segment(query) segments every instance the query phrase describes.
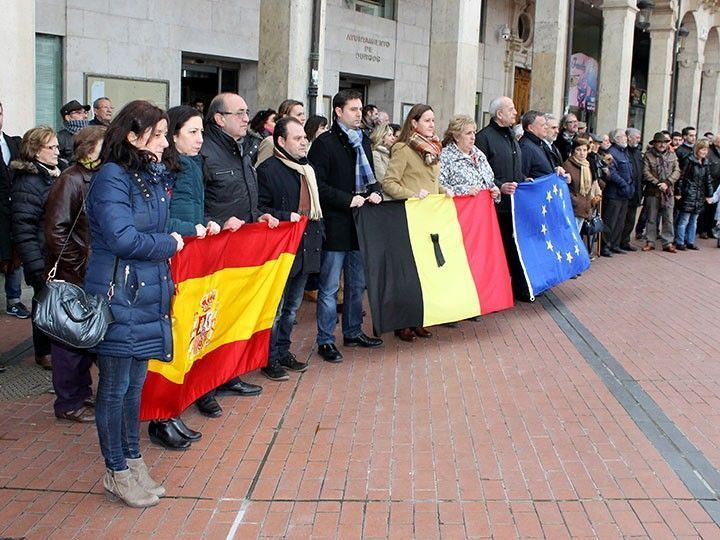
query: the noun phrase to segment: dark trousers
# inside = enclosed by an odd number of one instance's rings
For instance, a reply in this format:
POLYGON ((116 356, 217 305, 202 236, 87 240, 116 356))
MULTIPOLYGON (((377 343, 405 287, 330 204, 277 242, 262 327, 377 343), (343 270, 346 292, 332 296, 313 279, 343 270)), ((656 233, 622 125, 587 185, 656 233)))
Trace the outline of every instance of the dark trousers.
POLYGON ((518 253, 514 238, 514 233, 511 213, 498 213, 498 221, 500 229, 511 279, 512 288, 515 299, 523 301, 530 301, 530 296, 529 289, 518 253))
POLYGON ((622 233, 620 240, 620 245, 623 246, 629 245, 631 240, 631 236, 636 223, 637 213, 638 206, 634 204, 628 204, 627 210, 622 233))
POLYGON ((642 208, 636 225, 635 230, 636 237, 642 237, 647 234, 646 229, 648 221, 648 207, 645 203, 642 208))
MULTIPOLYGON (((32 331, 32 335, 34 351, 35 356, 45 356, 51 354, 51 341, 49 337, 41 331, 33 324, 32 331)), ((31 283, 33 290, 32 318, 34 319, 36 307, 35 302, 35 298, 44 287, 44 283, 40 282, 31 283)))
POLYGON ((271 339, 269 357, 269 365, 278 364, 281 359, 287 356, 290 351, 291 341, 291 335, 296 317, 297 312, 302 303, 303 295, 308 277, 308 274, 300 272, 295 276, 288 278, 271 333, 271 339))
POLYGON ((605 247, 609 249, 619 249, 620 241, 622 235, 626 217, 628 200, 608 199, 603 200, 602 215, 603 222, 609 228, 609 232, 605 234, 605 247))
POLYGON ((715 221, 714 217, 717 206, 717 203, 713 204, 707 204, 706 202, 698 219, 697 230, 698 234, 706 234, 710 237, 712 237, 712 231, 715 221))
POLYGON ((95 355, 90 353, 86 350, 73 348, 53 341, 51 345, 52 353, 52 379, 56 397, 54 405, 55 412, 61 413, 78 410, 83 406, 83 402, 92 395, 91 385, 92 381, 90 370, 95 360, 95 355))

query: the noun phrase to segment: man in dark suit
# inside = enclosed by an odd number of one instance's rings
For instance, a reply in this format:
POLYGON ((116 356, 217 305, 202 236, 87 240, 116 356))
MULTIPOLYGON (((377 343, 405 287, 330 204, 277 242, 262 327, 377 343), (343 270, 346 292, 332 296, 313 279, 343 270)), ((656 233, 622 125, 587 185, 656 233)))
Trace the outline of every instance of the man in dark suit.
POLYGON ((21 281, 22 271, 17 258, 14 254, 11 232, 11 208, 10 197, 12 181, 12 176, 9 166, 10 162, 18 157, 20 148, 21 138, 7 135, 3 131, 4 108, 0 102, 0 270, 5 276, 5 290, 7 303, 6 314, 24 319, 29 317, 30 311, 21 303, 21 281))

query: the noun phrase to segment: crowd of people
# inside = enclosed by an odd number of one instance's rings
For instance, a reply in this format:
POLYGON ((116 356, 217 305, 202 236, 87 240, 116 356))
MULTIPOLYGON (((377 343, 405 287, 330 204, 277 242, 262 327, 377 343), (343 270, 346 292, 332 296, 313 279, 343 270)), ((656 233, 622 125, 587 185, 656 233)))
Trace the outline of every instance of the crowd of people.
MULTIPOLYGON (((0 104, 0 270, 4 273, 8 315, 26 319, 32 315, 21 301, 21 274, 37 296, 55 266, 55 277, 82 286, 88 293, 107 295, 114 318, 103 341, 92 352, 58 343, 33 327, 36 364, 51 371, 56 397, 54 408, 57 419, 95 423, 106 468, 103 484, 107 494, 137 508, 156 504, 166 490, 149 475, 140 451, 140 397, 149 359, 173 359, 170 307, 174 289, 167 261, 184 247, 184 237, 202 238, 257 222, 274 229, 280 221, 299 222, 305 215, 307 225, 272 327, 267 366, 261 372, 272 381, 289 380, 289 372, 303 372, 310 367, 291 352, 294 321, 304 298, 316 300, 317 352, 326 363, 342 363, 344 355, 336 343, 336 325, 341 321, 342 347, 377 348, 384 342, 363 332, 364 266, 353 218, 354 209, 392 199, 424 198, 430 195, 473 196, 486 190, 494 200, 516 300, 531 300, 513 236, 511 198, 518 185, 555 172, 567 180, 577 227, 592 248, 595 237, 588 224, 601 216, 604 225, 599 254, 606 257, 637 250, 630 236, 645 240, 643 252, 659 248, 669 252, 697 249, 696 234, 707 237, 715 233, 716 210, 720 194, 720 137, 707 134, 699 140, 690 126, 677 133, 657 132, 643 154, 639 130, 619 128, 606 135, 591 134, 571 113, 561 118, 531 109, 519 121, 513 100, 501 96, 490 103, 491 122, 480 130, 471 116, 455 115, 439 137, 431 105, 413 105, 401 127, 352 89, 334 95, 331 121, 322 116, 305 117, 304 103, 291 99, 251 116, 244 98, 234 93, 220 93, 208 105, 198 102, 164 111, 147 101, 131 101, 116 115, 107 96, 93 102, 94 118, 88 121, 89 106, 74 100, 60 108, 64 128, 57 133, 47 125, 30 129, 21 139, 2 133, 3 108, 0 104), (90 371, 94 363, 99 371, 97 391, 93 397, 90 371)), ((154 418, 147 427, 151 441, 171 450, 185 450, 203 435, 177 418, 154 418)), ((211 418, 224 414, 216 390, 247 396, 259 395, 263 388, 235 377, 196 400, 198 411, 211 418)), ((433 337, 431 328, 396 328, 395 336, 406 343, 433 337)))

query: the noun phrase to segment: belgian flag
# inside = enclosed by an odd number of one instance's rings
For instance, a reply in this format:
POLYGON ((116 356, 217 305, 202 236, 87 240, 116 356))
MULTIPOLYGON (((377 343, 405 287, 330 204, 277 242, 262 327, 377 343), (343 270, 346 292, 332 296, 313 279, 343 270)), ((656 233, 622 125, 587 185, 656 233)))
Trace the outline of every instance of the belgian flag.
POLYGON ((509 308, 514 305, 509 274, 493 200, 487 190, 476 195, 450 198, 443 195, 432 195, 425 198, 383 202, 377 205, 365 204, 355 213, 360 249, 364 258, 367 287, 375 334, 379 334, 399 328, 434 325, 456 321, 509 308))
POLYGON ((299 223, 281 222, 277 229, 269 229, 265 223, 245 225, 236 232, 225 232, 203 239, 188 239, 183 250, 171 259, 171 271, 175 287, 172 309, 173 357, 172 362, 150 361, 141 399, 141 420, 175 417, 199 397, 234 377, 266 365, 268 357, 270 334, 285 285, 306 225, 304 217, 299 223))

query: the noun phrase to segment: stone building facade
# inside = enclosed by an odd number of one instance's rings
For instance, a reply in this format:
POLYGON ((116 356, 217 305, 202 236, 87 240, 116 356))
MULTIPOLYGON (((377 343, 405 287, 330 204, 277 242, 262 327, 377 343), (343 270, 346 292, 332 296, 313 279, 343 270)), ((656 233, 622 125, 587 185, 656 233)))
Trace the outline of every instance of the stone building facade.
POLYGON ((490 100, 500 95, 513 96, 520 110, 534 108, 561 114, 576 101, 595 130, 602 131, 643 121, 646 139, 674 118, 676 127, 696 123, 701 131, 720 129, 720 17, 718 0, 656 0, 652 13, 640 12, 636 0, 127 0, 0 0, 3 17, 0 28, 9 53, 0 57, 0 99, 6 106, 6 131, 21 132, 40 121, 59 124, 59 106, 72 98, 87 102, 106 93, 119 105, 135 97, 148 97, 167 107, 194 99, 207 100, 219 90, 239 91, 253 109, 273 107, 288 96, 305 102, 309 109, 328 115, 331 96, 341 88, 356 88, 399 123, 412 104, 426 101, 435 107, 439 132, 452 114, 460 112, 475 116, 484 125, 490 100), (578 79, 596 85, 579 99, 578 79), (677 40, 680 23, 688 35, 677 40))

